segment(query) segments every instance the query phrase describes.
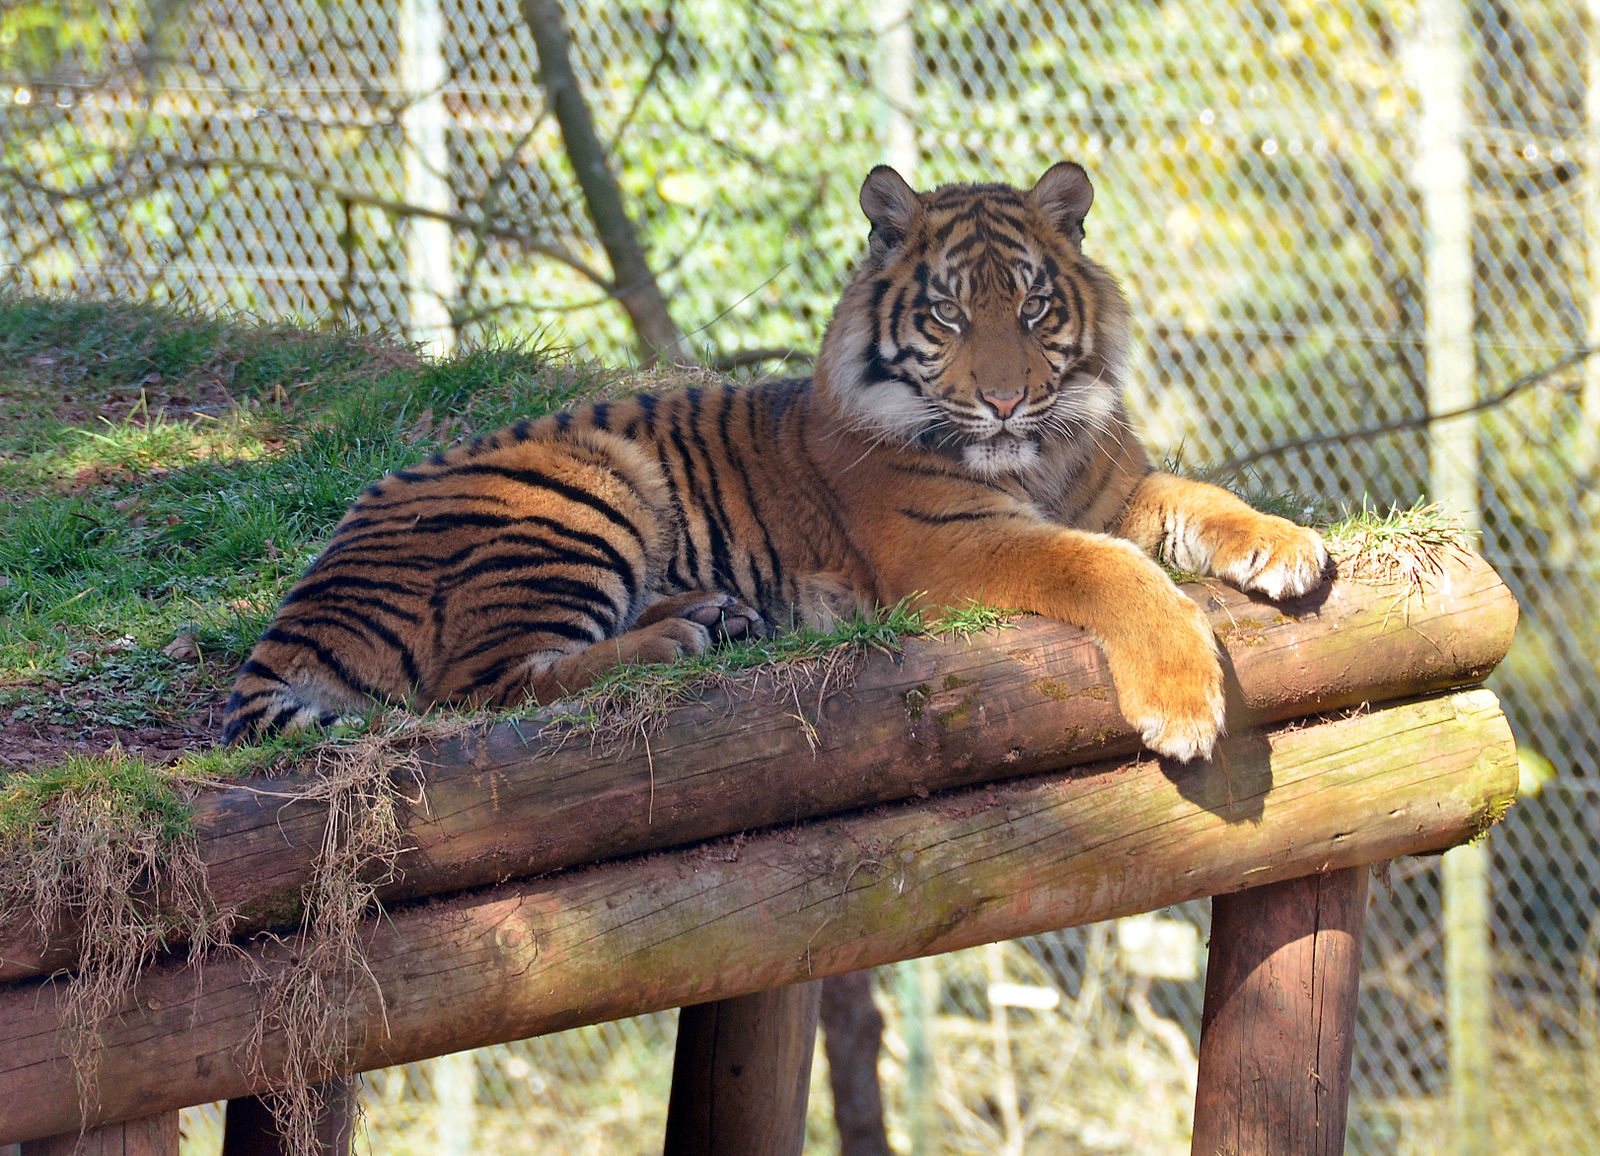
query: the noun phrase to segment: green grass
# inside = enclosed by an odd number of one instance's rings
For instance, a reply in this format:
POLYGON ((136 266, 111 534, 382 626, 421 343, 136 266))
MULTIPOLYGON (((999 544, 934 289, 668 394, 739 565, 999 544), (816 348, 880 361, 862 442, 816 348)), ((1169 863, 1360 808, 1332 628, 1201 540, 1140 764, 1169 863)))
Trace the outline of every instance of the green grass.
POLYGON ((169 724, 207 693, 217 694, 269 619, 274 606, 364 484, 468 434, 548 411, 608 383, 594 370, 553 363, 540 351, 512 344, 476 349, 430 364, 404 345, 350 332, 320 333, 182 313, 145 305, 0 297, 0 561, 0 711, 63 724, 169 724), (191 638, 202 656, 199 670, 162 653, 181 633, 191 638))

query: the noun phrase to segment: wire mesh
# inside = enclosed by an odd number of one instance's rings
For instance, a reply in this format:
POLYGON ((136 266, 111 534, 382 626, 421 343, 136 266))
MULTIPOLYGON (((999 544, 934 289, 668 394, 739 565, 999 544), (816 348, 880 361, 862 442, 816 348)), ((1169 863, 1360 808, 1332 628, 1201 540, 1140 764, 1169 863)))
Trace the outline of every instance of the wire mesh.
MULTIPOLYGON (((574 62, 676 320, 707 358, 813 346, 863 237, 853 194, 868 166, 888 157, 918 186, 971 178, 1026 182, 1063 155, 1086 163, 1098 188, 1088 244, 1128 287, 1137 319, 1130 399, 1151 444, 1194 468, 1230 464, 1251 488, 1313 495, 1329 507, 1412 502, 1429 478, 1427 147, 1420 89, 1431 63, 1417 2, 1158 5, 1010 2, 569 2, 574 62), (1311 446, 1304 439, 1354 430, 1363 435, 1311 446)), ((631 338, 546 101, 524 16, 512 0, 409 0, 399 5, 201 0, 120 5, 12 0, 0 16, 0 276, 23 289, 122 295, 411 331, 439 345, 506 332, 539 334, 589 356, 626 359, 631 338)), ((1596 1151, 1600 873, 1600 606, 1595 527, 1600 445, 1600 369, 1575 358, 1600 329, 1600 114, 1594 8, 1502 0, 1462 8, 1468 166, 1477 495, 1484 550, 1524 607, 1517 645, 1494 679, 1522 746, 1532 793, 1491 836, 1495 975, 1496 1151, 1596 1151)), ((1115 1088, 1182 1088, 1197 1033, 1201 981, 1140 976, 1109 929, 1088 927, 1007 947, 999 966, 1061 994, 1056 1009, 1003 1011, 1030 1151, 1180 1151, 1183 1096, 1162 1134, 1128 1132, 1167 1116, 1154 1092, 1118 1100, 1115 1088)), ((436 1120, 466 1111, 487 1137, 504 1114, 547 1149, 628 1151, 657 1134, 672 1027, 661 1016, 374 1075, 367 1094, 371 1151, 447 1143, 436 1120)), ((1439 872, 1431 861, 1406 861, 1375 891, 1366 950, 1349 1147, 1360 1154, 1443 1151, 1450 1132, 1439 872)), ((986 995, 994 957, 948 958, 881 988, 892 1018, 885 1067, 897 1143, 935 1151, 995 1150, 998 1029, 986 995), (916 1105, 907 1100, 907 999, 937 1044, 916 1105)), ((1170 918, 1204 928, 1204 912, 1185 907, 1170 918)))

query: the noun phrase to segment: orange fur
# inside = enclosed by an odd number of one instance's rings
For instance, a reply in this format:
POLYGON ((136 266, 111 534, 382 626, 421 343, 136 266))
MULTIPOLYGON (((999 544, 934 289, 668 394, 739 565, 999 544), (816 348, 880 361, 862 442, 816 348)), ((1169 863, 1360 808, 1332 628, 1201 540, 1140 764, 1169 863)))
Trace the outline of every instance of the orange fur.
POLYGON ((373 698, 419 703, 542 701, 587 684, 620 662, 665 659, 705 649, 718 634, 750 633, 795 620, 825 626, 856 611, 911 598, 944 605, 975 597, 1083 626, 1105 651, 1122 710, 1154 750, 1183 759, 1209 755, 1222 728, 1222 680, 1214 640, 1201 611, 1166 578, 1155 558, 1284 598, 1321 582, 1327 558, 1318 537, 1215 488, 1153 471, 1125 416, 1120 382, 1128 308, 1111 275, 1082 254, 1083 224, 1093 193, 1080 167, 1057 164, 1027 192, 999 185, 951 186, 918 195, 882 166, 867 176, 861 203, 872 225, 868 254, 841 298, 824 339, 813 380, 692 389, 607 402, 513 428, 384 479, 357 501, 246 664, 227 709, 226 737, 333 719, 373 698))

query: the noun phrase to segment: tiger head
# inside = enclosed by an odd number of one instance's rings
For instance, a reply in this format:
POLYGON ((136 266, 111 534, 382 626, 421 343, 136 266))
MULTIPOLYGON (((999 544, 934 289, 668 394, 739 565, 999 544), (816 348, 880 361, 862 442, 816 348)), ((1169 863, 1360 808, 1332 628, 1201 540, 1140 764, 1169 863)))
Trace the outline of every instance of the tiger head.
POLYGON ((867 255, 839 301, 816 363, 818 387, 851 428, 875 443, 902 448, 918 447, 955 458, 985 478, 1028 473, 1053 456, 1053 448, 1093 440, 1122 419, 1120 372, 1127 340, 1128 308, 1112 276, 1082 254, 1083 226, 1094 192, 1082 167, 1064 161, 1052 166, 1029 191, 997 184, 953 185, 918 194, 891 167, 876 166, 864 181, 859 200, 871 225, 867 255))

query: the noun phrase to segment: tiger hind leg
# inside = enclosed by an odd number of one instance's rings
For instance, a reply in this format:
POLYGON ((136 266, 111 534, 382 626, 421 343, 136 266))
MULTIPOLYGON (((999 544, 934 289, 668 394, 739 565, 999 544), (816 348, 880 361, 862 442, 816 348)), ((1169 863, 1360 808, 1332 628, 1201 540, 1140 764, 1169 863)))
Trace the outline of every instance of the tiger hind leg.
POLYGON ((659 599, 646 608, 632 629, 572 651, 533 653, 490 687, 483 699, 485 705, 503 709, 531 703, 546 703, 588 687, 621 665, 665 663, 706 652, 719 642, 748 637, 764 637, 770 632, 760 613, 732 595, 714 591, 695 591, 659 599))

